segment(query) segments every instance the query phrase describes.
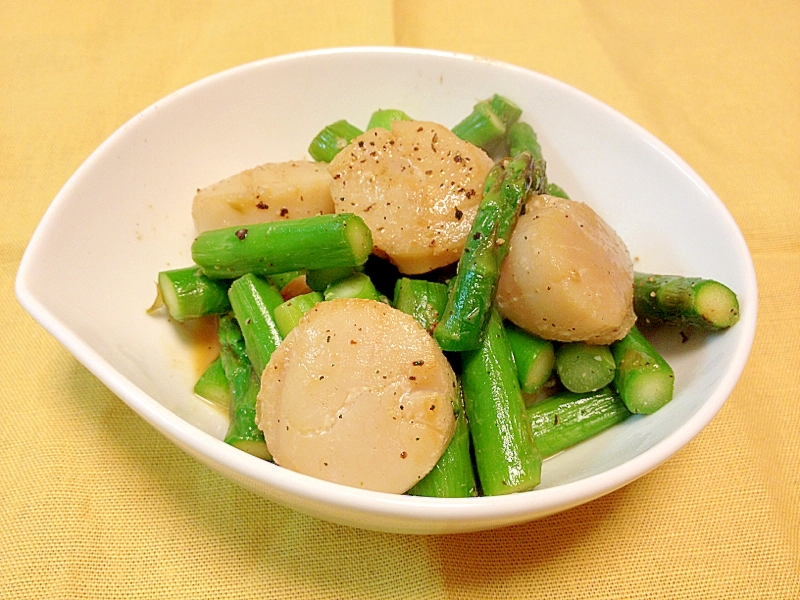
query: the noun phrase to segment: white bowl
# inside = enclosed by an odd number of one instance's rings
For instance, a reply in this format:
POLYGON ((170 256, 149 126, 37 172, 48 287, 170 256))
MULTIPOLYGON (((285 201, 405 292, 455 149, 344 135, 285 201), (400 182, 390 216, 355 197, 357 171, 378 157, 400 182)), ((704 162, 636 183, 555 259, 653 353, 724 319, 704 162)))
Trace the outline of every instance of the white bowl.
POLYGON ((720 200, 686 163, 649 133, 598 101, 558 81, 520 68, 470 56, 397 48, 355 48, 301 53, 247 64, 199 81, 154 104, 122 126, 87 159, 55 198, 33 236, 17 274, 16 294, 23 307, 133 410, 191 456, 239 484, 275 502, 330 521, 375 530, 411 533, 465 532, 525 522, 579 505, 619 488, 657 467, 698 434, 720 409, 739 378, 751 348, 756 323, 757 289, 752 261, 740 231, 720 200), (675 400, 654 415, 634 418, 544 462, 542 484, 533 491, 506 496, 448 500, 392 495, 349 488, 298 474, 240 452, 222 442, 226 417, 192 394, 197 358, 176 326, 145 311, 153 301, 157 271, 191 265, 190 247, 194 234, 190 210, 194 190, 257 164, 305 157, 308 143, 325 124, 344 118, 363 127, 375 108, 397 107, 418 118, 452 126, 472 110, 473 103, 496 92, 517 101, 538 133, 551 177, 575 198, 589 203, 626 241, 639 270, 716 278, 738 293, 742 309, 740 323, 721 334, 695 337, 682 346, 666 336, 657 342, 676 372, 675 400))

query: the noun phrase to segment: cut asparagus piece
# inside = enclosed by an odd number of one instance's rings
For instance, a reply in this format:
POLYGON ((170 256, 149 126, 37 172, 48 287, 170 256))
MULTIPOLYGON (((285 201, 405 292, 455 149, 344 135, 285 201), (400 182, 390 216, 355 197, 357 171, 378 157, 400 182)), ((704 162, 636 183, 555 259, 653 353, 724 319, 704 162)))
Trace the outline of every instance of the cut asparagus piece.
POLYGON ((499 94, 495 94, 487 100, 489 106, 492 110, 500 119, 507 129, 518 121, 522 113, 522 109, 515 103, 509 99, 499 94))
POLYGON ((604 345, 592 345, 582 342, 562 343, 555 351, 555 367, 561 382, 568 390, 578 393, 594 392, 610 384, 614 378, 616 366, 610 348, 604 345))
POLYGON ((397 120, 409 121, 413 119, 403 111, 398 109, 379 109, 372 114, 367 126, 367 130, 379 127, 387 130, 391 130, 391 123, 397 120))
POLYGON ((629 410, 637 414, 651 414, 669 402, 673 398, 674 384, 674 372, 666 361, 641 333, 635 325, 623 339, 610 345, 616 364, 614 386, 629 410))
POLYGON ((201 233, 192 243, 192 257, 207 276, 213 278, 235 278, 251 272, 260 275, 270 275, 289 271, 323 269, 335 267, 351 267, 364 264, 372 250, 372 237, 369 229, 361 218, 352 214, 342 213, 334 215, 324 215, 303 219, 255 224, 247 227, 218 229, 201 233))
POLYGON ((459 391, 458 405, 453 407, 456 415, 456 427, 453 436, 444 453, 430 472, 407 492, 410 495, 445 498, 455 498, 472 497, 478 495, 477 487, 471 455, 470 432, 464 407, 462 395, 459 391))
POLYGON ((634 276, 634 309, 638 317, 647 323, 685 325, 714 330, 730 327, 738 321, 740 312, 736 294, 725 285, 715 280, 671 275, 660 275, 636 272, 634 276))
POLYGON ((528 490, 539 484, 541 473, 541 456, 534 442, 518 380, 511 349, 501 318, 496 310, 492 310, 485 338, 478 350, 462 353, 462 382, 466 411, 472 438, 479 481, 484 495, 497 495, 528 490))
POLYGON ((548 457, 589 438, 628 418, 631 414, 617 393, 608 386, 597 391, 584 393, 562 392, 529 406, 527 410, 535 443, 544 458, 548 457))
POLYGON ((319 162, 329 162, 344 148, 349 144, 351 140, 363 133, 360 129, 345 120, 339 120, 323 128, 312 141, 308 149, 309 153, 313 159, 319 162))
POLYGON ((439 321, 446 305, 448 296, 448 290, 445 284, 418 279, 404 278, 397 279, 393 303, 396 308, 412 316, 428 331, 432 333, 436 325, 439 321))
POLYGON ((241 330, 249 360, 256 373, 260 377, 273 352, 282 341, 274 316, 274 310, 284 301, 279 289, 271 282, 250 273, 235 280, 231 285, 229 295, 234 314, 241 330))
POLYGON ((460 122, 452 128, 452 132, 461 139, 474 145, 485 149, 488 148, 505 134, 506 127, 501 118, 493 111, 488 101, 482 101, 475 105, 472 112, 460 122))
POLYGON ((506 331, 513 354, 521 389, 523 393, 529 394, 533 393, 550 380, 555 364, 555 352, 553 342, 545 340, 526 331, 511 323, 505 323, 506 331))
POLYGON ((323 295, 325 300, 332 300, 338 298, 357 298, 373 300, 381 300, 381 296, 368 276, 361 272, 355 272, 343 279, 340 279, 330 284, 326 289, 323 295))
POLYGON ((274 316, 276 325, 281 336, 285 338, 288 334, 299 322, 302 317, 316 304, 324 300, 323 295, 318 292, 311 292, 309 293, 296 296, 276 307, 274 311, 274 316))
POLYGON ((522 204, 529 191, 533 175, 537 169, 530 154, 524 153, 511 160, 502 161, 492 168, 487 178, 483 197, 458 264, 457 272, 442 319, 433 332, 442 349, 448 351, 474 350, 480 345, 495 297, 502 262, 508 252, 508 240, 522 204))
POLYGON ((508 128, 506 136, 510 156, 516 156, 526 151, 530 153, 535 159, 542 159, 542 151, 536 134, 532 127, 527 123, 522 121, 518 121, 508 128))
POLYGON ((552 196, 561 197, 559 198, 569 199, 567 192, 562 188, 554 183, 548 183, 546 187, 545 193, 552 196))
POLYGON ((271 459, 263 434, 256 424, 255 420, 257 395, 260 387, 259 380, 248 358, 242 333, 232 315, 224 315, 220 318, 219 335, 221 347, 220 356, 230 387, 231 400, 229 413, 230 419, 229 426, 224 439, 226 443, 265 460, 271 459))
POLYGON ((306 283, 311 290, 319 292, 324 292, 327 287, 334 282, 349 276, 355 271, 363 267, 336 267, 334 268, 315 270, 309 271, 306 275, 306 283))
POLYGON ((193 389, 194 393, 213 404, 224 408, 228 408, 230 404, 230 389, 228 380, 220 357, 212 361, 209 365, 197 380, 193 389))
POLYGON ((158 274, 158 284, 159 294, 170 316, 177 321, 183 321, 188 319, 221 314, 231 309, 227 293, 230 282, 213 280, 206 276, 198 266, 184 268, 163 271, 158 274))

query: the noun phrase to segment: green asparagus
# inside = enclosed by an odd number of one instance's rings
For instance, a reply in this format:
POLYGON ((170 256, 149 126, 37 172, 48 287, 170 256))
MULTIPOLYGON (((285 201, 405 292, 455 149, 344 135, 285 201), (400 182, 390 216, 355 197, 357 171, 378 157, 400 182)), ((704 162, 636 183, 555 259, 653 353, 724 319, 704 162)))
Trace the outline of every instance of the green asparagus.
POLYGON ((381 296, 368 276, 361 272, 355 272, 350 275, 342 279, 340 279, 330 284, 323 293, 325 300, 331 300, 339 298, 357 298, 375 300, 380 300, 381 296))
POLYGON ((397 280, 393 303, 394 307, 414 317, 427 331, 432 332, 439 321, 446 305, 448 296, 447 286, 441 283, 404 277, 397 280))
POLYGON ((345 120, 339 120, 325 127, 312 141, 308 149, 309 153, 314 160, 320 162, 329 162, 344 148, 355 138, 364 133, 359 128, 351 124, 345 120))
POLYGON ((736 294, 725 285, 715 280, 671 275, 659 275, 636 272, 634 279, 634 309, 638 317, 647 323, 662 324, 685 325, 714 330, 730 327, 738 321, 740 312, 736 294))
POLYGON ((227 293, 229 282, 213 280, 208 277, 196 266, 164 271, 158 273, 158 286, 159 294, 164 303, 170 316, 178 321, 205 316, 222 314, 230 310, 230 305, 227 293))
POLYGON ((308 218, 254 224, 242 227, 233 227, 203 232, 192 243, 192 257, 208 277, 232 279, 251 272, 260 275, 270 275, 289 271, 321 269, 336 267, 351 267, 364 264, 372 250, 372 236, 370 230, 361 218, 351 213, 321 215, 308 218))
POLYGON ((288 334, 299 322, 302 317, 316 304, 324 300, 322 293, 312 291, 312 292, 296 296, 282 303, 274 309, 274 317, 276 325, 281 336, 285 338, 288 334))
POLYGON ((635 325, 624 338, 612 344, 611 349, 616 365, 614 386, 629 410, 637 414, 651 414, 672 400, 674 389, 674 372, 666 361, 641 333, 635 325))
POLYGON ((257 395, 260 387, 258 378, 248 358, 242 334, 234 318, 230 315, 224 315, 220 317, 219 336, 221 347, 220 356, 230 387, 231 400, 229 413, 230 417, 229 427, 223 441, 233 446, 260 458, 268 460, 272 457, 267 448, 263 434, 256 424, 255 419, 257 395))
POLYGON ((275 322, 274 313, 275 308, 284 302, 277 286, 249 272, 236 280, 230 285, 229 296, 234 314, 241 330, 249 360, 259 377, 266 366, 272 353, 282 341, 282 337, 275 322))
POLYGON ((372 114, 367 126, 367 130, 379 127, 391 131, 391 125, 393 121, 399 120, 406 121, 413 119, 403 111, 398 109, 379 109, 372 114))
POLYGON ((220 356, 213 361, 209 365, 197 380, 193 389, 194 393, 211 403, 224 408, 228 408, 230 404, 230 389, 228 380, 220 356))
POLYGON ((592 345, 581 342, 560 344, 555 353, 555 367, 561 382, 568 390, 578 393, 591 392, 598 390, 610 384, 614 378, 616 365, 609 346, 592 345))
POLYGON ((485 495, 499 495, 531 489, 540 483, 542 459, 533 439, 513 360, 512 351, 500 316, 495 308, 491 313, 486 334, 479 349, 462 353, 462 383, 466 410, 473 443, 477 471, 482 490, 485 495))
POLYGON ((535 170, 530 153, 524 153, 512 160, 504 160, 494 166, 487 176, 483 199, 479 207, 464 249, 459 260, 457 272, 442 319, 434 330, 435 339, 445 351, 460 351, 476 349, 480 345, 496 293, 501 264, 508 250, 508 240, 522 204, 529 191, 532 175, 535 170))
POLYGON ((528 394, 533 393, 543 385, 548 382, 553 372, 555 361, 555 353, 553 343, 530 333, 507 321, 505 325, 508 339, 512 349, 520 385, 522 392, 528 394))
POLYGON ((535 443, 544 458, 551 456, 577 443, 589 438, 614 425, 627 419, 631 414, 617 393, 608 386, 596 391, 584 393, 562 392, 529 406, 527 410, 535 443))

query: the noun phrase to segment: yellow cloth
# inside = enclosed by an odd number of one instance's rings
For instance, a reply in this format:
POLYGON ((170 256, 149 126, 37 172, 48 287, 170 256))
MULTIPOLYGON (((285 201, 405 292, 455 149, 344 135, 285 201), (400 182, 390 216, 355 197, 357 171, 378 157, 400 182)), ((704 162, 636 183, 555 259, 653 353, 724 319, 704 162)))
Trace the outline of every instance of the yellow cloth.
POLYGON ((800 5, 795 0, 708 2, 701 0, 671 2, 513 1, 363 0, 225 1, 6 0, 0 4, 0 197, 5 208, 0 223, 0 593, 2 598, 580 598, 800 598, 800 103, 800 5), (659 469, 613 494, 550 518, 503 530, 455 536, 412 537, 353 530, 300 515, 247 493, 185 456, 126 407, 23 311, 13 296, 13 279, 26 244, 51 199, 90 152, 127 119, 165 95, 201 77, 244 62, 298 50, 343 45, 404 45, 475 53, 544 72, 598 97, 645 127, 679 153, 716 191, 740 225, 754 257, 760 285, 760 318, 752 356, 741 381, 721 412, 701 435, 659 469))

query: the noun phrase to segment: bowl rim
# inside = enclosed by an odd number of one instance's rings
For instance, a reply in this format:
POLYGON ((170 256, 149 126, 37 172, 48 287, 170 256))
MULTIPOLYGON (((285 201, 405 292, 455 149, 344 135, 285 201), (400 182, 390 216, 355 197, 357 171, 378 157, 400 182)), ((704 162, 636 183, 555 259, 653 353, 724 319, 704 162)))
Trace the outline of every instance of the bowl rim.
POLYGON ((22 257, 15 282, 15 293, 22 307, 107 387, 157 430, 201 462, 212 461, 234 474, 239 483, 243 477, 278 493, 273 501, 289 506, 280 497, 289 497, 380 517, 390 517, 418 523, 489 522, 538 518, 585 503, 622 487, 656 468, 686 445, 714 418, 734 389, 747 362, 755 336, 757 309, 757 283, 752 259, 742 234, 725 205, 689 165, 659 139, 621 113, 582 91, 542 73, 502 61, 463 53, 394 46, 356 46, 318 49, 279 55, 249 62, 206 76, 171 93, 142 110, 122 125, 94 150, 67 181, 46 210, 22 257), (550 487, 501 496, 447 499, 400 495, 357 489, 303 475, 253 457, 230 446, 181 418, 128 380, 45 307, 29 286, 34 255, 55 223, 59 206, 69 198, 71 188, 138 119, 143 119, 164 104, 171 103, 218 79, 243 71, 289 61, 313 60, 318 57, 344 55, 415 55, 461 61, 477 61, 543 78, 552 84, 565 87, 632 128, 691 178, 726 217, 725 226, 744 252, 740 258, 745 264, 742 312, 737 326, 741 339, 720 383, 690 419, 663 439, 621 464, 602 472, 550 487))

